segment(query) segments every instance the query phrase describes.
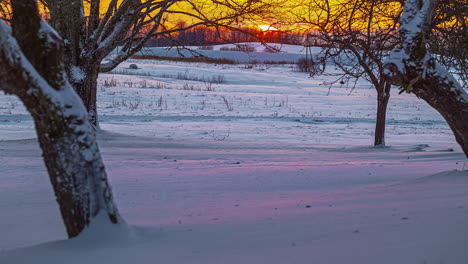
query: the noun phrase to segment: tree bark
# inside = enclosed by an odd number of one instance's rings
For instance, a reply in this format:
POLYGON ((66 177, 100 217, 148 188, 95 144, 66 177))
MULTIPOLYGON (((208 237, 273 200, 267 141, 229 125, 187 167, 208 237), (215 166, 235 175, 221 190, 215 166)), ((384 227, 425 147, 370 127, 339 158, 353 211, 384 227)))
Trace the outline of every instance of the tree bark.
POLYGON ((0 89, 10 94, 14 94, 19 97, 33 117, 40 146, 42 150, 44 159, 66 229, 70 238, 76 236, 91 223, 93 218, 102 213, 107 215, 110 223, 117 223, 123 221, 119 215, 117 208, 114 203, 112 193, 97 143, 95 133, 91 128, 85 108, 80 99, 69 83, 64 65, 62 41, 55 31, 40 19, 37 7, 36 0, 12 0, 13 11, 12 30, 4 23, 0 21, 0 89))
MULTIPOLYGON (((116 223, 120 221, 116 207, 113 201, 111 188, 108 182, 105 168, 100 155, 94 132, 90 129, 86 132, 72 127, 69 123, 85 126, 87 124, 86 115, 82 117, 67 116, 62 113, 66 110, 52 103, 46 98, 40 96, 32 98, 26 97, 21 98, 34 120, 38 138, 44 159, 66 229, 69 237, 75 237, 88 226, 93 218, 103 211, 107 214, 111 223, 116 223)), ((80 100, 75 95, 75 101, 80 100)))
POLYGON ((390 97, 390 92, 391 84, 382 82, 377 90, 377 113, 375 131, 375 135, 374 146, 385 146, 385 136, 386 120, 386 116, 387 108, 390 97))
MULTIPOLYGON (((50 23, 57 31, 64 40, 64 48, 67 55, 64 59, 64 64, 72 86, 80 97, 88 112, 89 121, 95 130, 99 128, 97 113, 97 82, 99 67, 102 57, 95 57, 92 50, 85 49, 87 36, 85 19, 83 16, 83 0, 77 0, 64 1, 56 0, 47 0, 50 11, 50 23)), ((98 21, 92 21, 94 24, 98 21)))
POLYGON ((432 22, 438 2, 434 0, 421 1, 415 0, 408 0, 405 5, 404 13, 401 19, 400 33, 401 37, 401 47, 393 49, 385 65, 384 75, 387 81, 392 83, 408 93, 413 93, 417 96, 425 101, 440 113, 447 122, 454 134, 456 140, 468 159, 468 95, 453 76, 429 54, 426 47, 427 39, 432 27, 432 22))
POLYGON ((74 70, 80 72, 76 74, 82 74, 83 78, 80 78, 80 76, 73 76, 73 70, 72 73, 72 85, 84 104, 88 113, 89 121, 94 128, 97 129, 99 128, 98 116, 97 107, 97 80, 99 72, 99 65, 89 64, 82 67, 75 67, 74 70))
POLYGON ((66 1, 60 0, 47 0, 47 5, 50 12, 50 18, 49 23, 59 34, 64 41, 64 52, 67 56, 63 60, 67 73, 71 74, 71 68, 74 66, 79 65, 82 55, 84 45, 85 31, 85 19, 83 16, 83 0, 70 0, 66 1))
POLYGON ((452 86, 442 80, 438 77, 434 76, 430 76, 419 83, 413 88, 413 93, 425 101, 442 115, 448 124, 452 131, 458 144, 459 144, 468 159, 468 105, 467 101, 461 99, 456 90, 452 90, 452 86))

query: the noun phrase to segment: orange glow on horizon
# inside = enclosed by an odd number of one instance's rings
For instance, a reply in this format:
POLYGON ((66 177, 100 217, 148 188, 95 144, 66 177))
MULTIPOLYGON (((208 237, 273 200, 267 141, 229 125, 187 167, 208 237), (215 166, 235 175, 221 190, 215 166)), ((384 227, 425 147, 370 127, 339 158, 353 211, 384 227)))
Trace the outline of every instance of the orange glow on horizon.
POLYGON ((278 31, 278 29, 270 25, 258 25, 259 28, 263 31, 278 31))

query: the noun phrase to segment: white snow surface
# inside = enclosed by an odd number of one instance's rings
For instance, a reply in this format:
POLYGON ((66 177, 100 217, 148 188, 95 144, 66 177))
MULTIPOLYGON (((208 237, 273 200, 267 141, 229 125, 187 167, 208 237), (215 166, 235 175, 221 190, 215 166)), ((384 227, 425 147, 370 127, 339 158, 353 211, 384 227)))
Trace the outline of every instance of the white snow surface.
MULTIPOLYGON (((300 58, 304 58, 307 51, 303 46, 282 44, 264 44, 256 42, 251 42, 247 43, 213 45, 213 50, 202 50, 203 46, 188 46, 184 49, 178 49, 174 47, 170 48, 162 47, 148 47, 141 50, 137 55, 143 55, 181 58, 179 57, 189 58, 202 56, 213 59, 228 59, 240 63, 253 63, 274 62, 278 63, 283 62, 296 63, 300 58), (254 51, 248 52, 243 52, 227 50, 221 50, 224 48, 237 48, 241 46, 248 46, 254 51), (270 50, 278 50, 278 52, 264 52, 269 49, 270 50)), ((318 53, 321 49, 317 47, 311 47, 311 51, 314 53, 318 53)), ((114 53, 120 51, 117 48, 114 53)))
POLYGON ((292 65, 222 65, 142 60, 130 60, 117 68, 113 74, 100 74, 97 105, 103 131, 99 133, 100 146, 118 206, 128 224, 108 225, 101 216, 79 237, 67 241, 65 232, 35 137, 32 120, 16 97, 0 95, 0 264, 37 263, 233 263, 337 263, 384 264, 435 263, 467 264, 468 258, 468 163, 441 116, 416 97, 392 91, 389 105, 386 147, 371 148, 376 107, 376 91, 365 81, 359 81, 354 91, 349 87, 329 84, 338 77, 331 69, 326 75, 313 78, 295 71, 292 65), (139 70, 128 69, 130 63, 138 64, 139 70))

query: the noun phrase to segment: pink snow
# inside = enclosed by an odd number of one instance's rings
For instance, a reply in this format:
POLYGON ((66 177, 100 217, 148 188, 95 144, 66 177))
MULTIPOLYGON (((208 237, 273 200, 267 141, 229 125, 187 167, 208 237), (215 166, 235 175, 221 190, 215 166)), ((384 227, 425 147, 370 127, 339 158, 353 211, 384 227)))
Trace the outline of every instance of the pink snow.
POLYGON ((99 144, 119 208, 127 223, 119 226, 105 225, 101 219, 76 239, 67 240, 65 232, 35 137, 33 124, 24 108, 15 97, 0 95, 0 264, 25 263, 194 263, 212 264, 264 263, 387 264, 441 263, 468 264, 468 163, 441 116, 414 96, 392 94, 388 116, 386 148, 370 148, 376 104, 375 91, 362 79, 352 92, 346 87, 327 87, 336 71, 313 79, 294 71, 292 65, 258 66, 249 69, 243 65, 216 65, 133 60, 119 65, 120 74, 104 74, 99 77, 98 110, 104 131, 99 134, 99 144), (224 75, 227 83, 214 84, 214 91, 206 91, 206 83, 167 77, 180 72, 200 76, 224 75), (221 95, 231 101, 234 109, 228 112, 221 95), (127 70, 129 63, 137 63, 140 70, 127 70), (117 86, 103 86, 113 78, 117 81, 117 86), (193 91, 183 89, 185 83, 195 86, 193 91), (138 107, 130 108, 130 103, 139 103, 138 107))

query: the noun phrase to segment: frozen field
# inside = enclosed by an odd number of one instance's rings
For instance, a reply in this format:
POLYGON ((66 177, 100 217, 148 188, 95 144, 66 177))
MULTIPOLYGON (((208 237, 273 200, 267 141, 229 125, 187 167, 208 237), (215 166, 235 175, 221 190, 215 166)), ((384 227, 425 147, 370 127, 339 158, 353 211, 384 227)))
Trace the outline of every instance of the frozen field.
MULTIPOLYGON (((292 65, 259 65, 244 64, 222 65, 143 60, 131 60, 118 67, 113 73, 99 75, 98 109, 102 131, 99 135, 101 149, 120 210, 130 226, 106 227, 98 224, 76 239, 63 241, 66 236, 34 135, 33 123, 18 99, 0 94, 0 263, 282 263, 437 264, 441 263, 468 264, 468 171, 468 163, 441 116, 413 95, 398 95, 395 89, 389 102, 386 148, 372 148, 376 102, 374 89, 365 81, 359 81, 355 88, 336 85, 328 89, 336 74, 330 69, 326 75, 313 78, 295 71, 292 65), (140 69, 128 69, 134 62, 140 69)), ((290 53, 301 54, 302 50, 289 47, 290 53)))

